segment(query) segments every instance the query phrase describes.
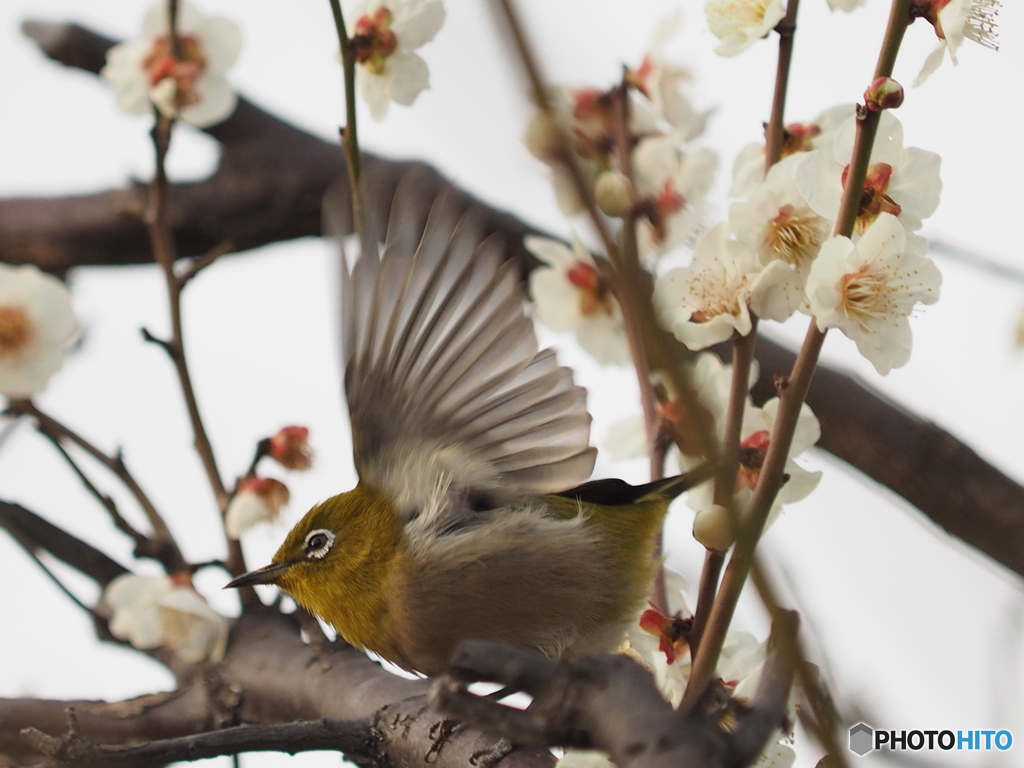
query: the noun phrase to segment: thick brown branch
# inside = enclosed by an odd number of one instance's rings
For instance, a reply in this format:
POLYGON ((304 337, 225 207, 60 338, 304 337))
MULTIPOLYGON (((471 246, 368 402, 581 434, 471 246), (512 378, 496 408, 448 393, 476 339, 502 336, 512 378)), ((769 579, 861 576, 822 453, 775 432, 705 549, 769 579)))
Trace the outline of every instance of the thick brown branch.
MULTIPOLYGON (((605 655, 559 663, 506 645, 478 642, 465 643, 457 654, 448 677, 436 681, 434 703, 453 716, 517 743, 605 750, 619 768, 650 768, 689 765, 711 768, 747 765, 763 748, 770 735, 785 725, 786 706, 793 677, 792 654, 781 652, 779 636, 787 634, 774 629, 768 657, 754 701, 748 706, 731 701, 720 686, 712 683, 694 704, 677 711, 661 697, 649 672, 623 655, 605 655), (533 698, 526 710, 517 710, 467 692, 466 684, 480 681, 500 683, 510 691, 523 691, 533 698)), ((796 614, 784 613, 780 619, 790 624, 789 635, 795 631, 796 614)))
MULTIPOLYGON (((824 428, 821 446, 908 500, 939 525, 1020 574, 1024 574, 1024 489, 946 432, 912 414, 851 377, 819 365, 808 399, 824 428)), ((170 185, 167 206, 180 256, 200 256, 229 239, 238 250, 321 233, 321 199, 326 188, 345 176, 344 160, 336 144, 307 134, 241 99, 235 114, 207 132, 223 144, 221 164, 214 176, 204 182, 170 185)), ((0 260, 11 263, 30 262, 59 273, 75 266, 152 262, 142 218, 145 190, 132 188, 86 196, 0 200, 0 260)), ((25 29, 55 60, 96 72, 102 65, 110 40, 72 25, 29 23, 25 29)), ((428 166, 364 155, 364 178, 373 194, 366 202, 367 212, 380 233, 398 181, 414 166, 421 170, 425 196, 453 186, 428 166)), ((763 375, 754 394, 762 401, 774 395, 772 376, 790 371, 794 354, 767 340, 759 339, 757 353, 763 375)), ((509 214, 487 208, 462 191, 455 192, 488 211, 488 227, 506 234, 512 254, 528 265, 537 263, 521 248, 522 234, 536 231, 509 214)), ((347 200, 347 186, 340 184, 337 191, 347 200)))
MULTIPOLYGON (((206 181, 169 185, 167 203, 168 219, 180 257, 200 257, 229 240, 234 251, 243 251, 271 243, 321 234, 321 202, 329 186, 346 177, 346 163, 337 144, 308 134, 240 98, 236 110, 228 119, 204 131, 223 145, 218 171, 206 181)), ((58 274, 76 266, 141 264, 154 261, 142 215, 146 206, 146 188, 137 186, 90 195, 53 198, 14 198, 0 201, 0 262, 31 263, 58 274)), ((103 67, 106 50, 117 42, 75 25, 26 22, 22 28, 55 61, 96 73, 103 67)), ((414 162, 394 162, 364 153, 363 176, 369 196, 365 201, 371 230, 382 237, 397 182, 415 165, 424 168, 425 195, 450 185, 433 169, 414 162)), ((534 263, 521 244, 523 234, 534 230, 508 214, 485 207, 486 225, 493 231, 507 232, 513 254, 534 263)), ((341 183, 346 205, 350 209, 347 184, 341 183)), ((469 204, 476 200, 465 193, 456 191, 469 204)))
POLYGON ((246 752, 276 751, 292 754, 317 750, 335 750, 343 752, 350 761, 365 765, 376 765, 383 758, 370 721, 343 721, 323 719, 280 724, 241 726, 130 746, 97 744, 73 732, 59 739, 35 729, 25 729, 23 738, 48 757, 47 766, 77 766, 81 768, 116 768, 123 765, 132 768, 154 768, 178 761, 190 761, 246 752))
MULTIPOLYGON (((82 737, 98 745, 127 745, 192 736, 240 724, 274 724, 324 719, 347 721, 373 720, 373 733, 383 756, 379 764, 420 768, 427 760, 439 768, 469 768, 469 757, 493 747, 494 739, 471 729, 461 730, 439 744, 430 733, 441 717, 426 706, 429 682, 395 677, 359 652, 340 643, 308 645, 300 640, 298 622, 292 617, 269 612, 244 616, 234 624, 226 657, 220 664, 185 669, 181 690, 114 703, 0 698, 0 754, 24 761, 42 758, 20 735, 22 729, 31 727, 56 737, 67 732, 66 707, 74 706, 82 737)), ((500 768, 551 768, 554 761, 549 752, 533 749, 515 749, 500 761, 500 768)))

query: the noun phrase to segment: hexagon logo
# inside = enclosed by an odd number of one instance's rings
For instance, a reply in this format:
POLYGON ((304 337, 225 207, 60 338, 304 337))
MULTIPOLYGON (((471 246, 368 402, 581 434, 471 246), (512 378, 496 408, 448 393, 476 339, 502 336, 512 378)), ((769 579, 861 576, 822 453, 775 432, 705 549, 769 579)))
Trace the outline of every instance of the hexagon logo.
POLYGON ((849 733, 849 749, 860 756, 864 756, 873 750, 873 729, 865 723, 861 722, 850 728, 849 733))

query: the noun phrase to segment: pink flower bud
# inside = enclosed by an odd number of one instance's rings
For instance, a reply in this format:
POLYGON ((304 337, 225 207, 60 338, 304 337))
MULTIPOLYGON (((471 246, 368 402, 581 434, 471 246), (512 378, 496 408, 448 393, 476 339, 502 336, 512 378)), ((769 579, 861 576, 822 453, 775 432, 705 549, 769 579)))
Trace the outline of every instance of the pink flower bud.
POLYGON ((300 470, 308 470, 312 463, 312 451, 308 442, 309 429, 305 427, 299 426, 285 426, 269 440, 268 454, 287 469, 300 470))
POLYGON ((278 480, 271 478, 252 477, 243 481, 228 506, 225 521, 226 532, 231 539, 238 539, 242 532, 261 522, 275 520, 281 509, 289 500, 290 494, 286 486, 278 480))
POLYGON ((887 77, 879 77, 873 81, 864 94, 865 104, 868 110, 877 112, 886 109, 896 109, 904 102, 904 92, 902 86, 894 79, 887 77))

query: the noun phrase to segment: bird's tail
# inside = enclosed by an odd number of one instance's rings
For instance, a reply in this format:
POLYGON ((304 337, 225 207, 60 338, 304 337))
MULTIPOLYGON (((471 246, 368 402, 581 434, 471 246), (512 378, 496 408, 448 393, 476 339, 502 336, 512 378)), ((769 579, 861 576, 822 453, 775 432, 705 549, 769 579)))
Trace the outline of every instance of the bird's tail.
POLYGON ((704 464, 691 471, 638 486, 634 489, 639 492, 638 498, 644 499, 655 497, 659 497, 667 501, 671 501, 689 489, 711 478, 714 474, 714 467, 709 464, 704 464))
POLYGON ((618 479, 604 479, 591 481, 555 495, 561 497, 576 499, 582 502, 610 506, 628 505, 640 501, 662 500, 669 502, 690 488, 710 478, 713 474, 713 468, 709 463, 689 472, 635 486, 618 479))

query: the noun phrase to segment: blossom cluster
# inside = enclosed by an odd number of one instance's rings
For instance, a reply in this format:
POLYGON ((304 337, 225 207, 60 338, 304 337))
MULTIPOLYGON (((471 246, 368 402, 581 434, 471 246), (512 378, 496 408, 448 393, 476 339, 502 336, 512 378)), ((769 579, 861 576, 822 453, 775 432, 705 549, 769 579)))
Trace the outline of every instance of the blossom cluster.
MULTIPOLYGON (((696 109, 683 91, 691 75, 667 57, 664 49, 680 24, 677 15, 659 26, 652 45, 638 67, 626 69, 622 84, 609 89, 590 87, 557 87, 548 94, 553 113, 539 112, 528 126, 523 139, 529 151, 550 168, 556 200, 564 214, 574 217, 585 209, 570 163, 582 175, 585 192, 611 220, 636 221, 639 257, 645 266, 652 268, 663 254, 693 241, 702 229, 706 215, 704 202, 718 161, 713 152, 692 144, 704 131, 709 112, 696 109), (621 156, 623 144, 629 146, 628 157, 621 156), (628 115, 628 125, 623 125, 623 115, 628 115), (623 131, 631 138, 623 143, 623 131), (572 152, 571 162, 563 153, 572 152)), ((620 308, 600 265, 579 240, 573 239, 571 249, 547 238, 529 237, 524 244, 544 264, 531 275, 531 292, 536 302, 538 319, 555 330, 575 330, 580 344, 601 363, 627 363, 630 359, 620 308)))
POLYGON ((798 310, 815 316, 820 329, 837 328, 857 343, 858 349, 883 375, 909 361, 912 337, 908 318, 918 304, 932 304, 938 299, 941 277, 935 264, 925 256, 926 242, 915 233, 937 208, 941 186, 938 154, 904 145, 902 124, 888 111, 882 111, 852 237, 832 236, 853 151, 857 117, 852 114, 838 122, 846 106, 824 112, 819 121, 788 128, 784 156, 760 182, 752 168, 762 151, 745 149, 735 167, 734 189, 743 196, 730 206, 729 219, 703 234, 695 246, 691 263, 659 277, 654 296, 663 323, 689 348, 697 351, 752 329, 751 315, 783 322, 798 310))

